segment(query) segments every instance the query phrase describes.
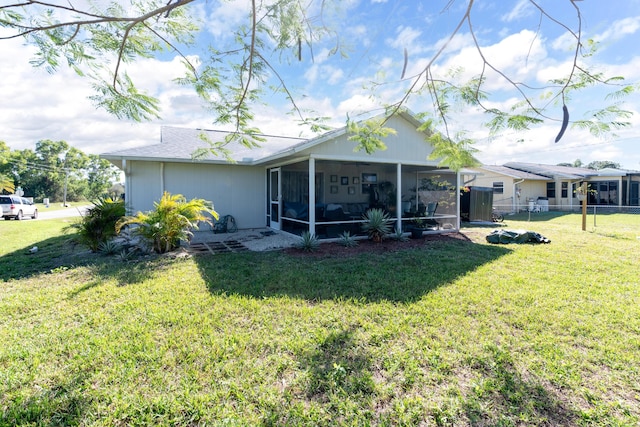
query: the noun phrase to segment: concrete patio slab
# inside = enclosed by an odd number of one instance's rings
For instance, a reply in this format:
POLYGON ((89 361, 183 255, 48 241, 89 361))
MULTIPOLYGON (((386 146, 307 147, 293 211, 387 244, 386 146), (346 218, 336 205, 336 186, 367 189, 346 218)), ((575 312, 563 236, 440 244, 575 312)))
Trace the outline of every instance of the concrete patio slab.
POLYGON ((263 251, 276 250, 291 247, 300 241, 300 237, 267 228, 261 228, 257 229, 240 229, 236 232, 232 233, 214 233, 210 230, 195 231, 190 243, 189 248, 196 253, 221 253, 251 251, 263 251))

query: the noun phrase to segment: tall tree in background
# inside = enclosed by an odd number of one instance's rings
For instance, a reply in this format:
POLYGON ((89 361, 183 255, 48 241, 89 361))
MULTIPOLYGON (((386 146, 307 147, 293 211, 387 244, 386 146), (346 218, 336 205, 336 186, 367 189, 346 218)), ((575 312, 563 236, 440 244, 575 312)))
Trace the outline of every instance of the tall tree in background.
POLYGON ((120 175, 120 171, 108 161, 104 159, 101 159, 98 155, 88 154, 89 161, 85 169, 87 184, 86 192, 84 193, 84 197, 88 200, 94 200, 111 191, 111 187, 118 182, 120 175))
POLYGON ((0 141, 0 194, 5 193, 12 193, 15 191, 15 187, 13 177, 10 170, 9 164, 7 160, 10 154, 10 150, 8 146, 4 141, 0 141))
MULTIPOLYGON (((338 0, 252 0, 247 6, 244 25, 237 25, 229 46, 196 46, 207 8, 222 5, 224 0, 149 1, 124 3, 109 0, 82 4, 40 1, 17 2, 0 7, 0 25, 7 30, 0 39, 22 38, 39 49, 34 63, 52 72, 64 65, 94 80, 94 104, 119 117, 140 120, 154 119, 159 115, 159 101, 139 90, 127 70, 127 65, 141 58, 159 57, 168 51, 182 59, 186 72, 180 82, 193 88, 212 112, 215 124, 233 124, 237 132, 223 142, 211 145, 211 149, 223 151, 225 143, 236 140, 251 148, 263 141, 254 123, 254 108, 275 91, 290 103, 292 114, 314 131, 327 130, 323 115, 307 111, 299 104, 305 94, 296 92, 283 77, 282 69, 306 56, 311 58, 320 47, 335 55, 347 56, 349 51, 342 43, 347 38, 352 50, 366 52, 367 46, 344 34, 349 25, 349 13, 340 13, 352 3, 338 0)), ((590 69, 589 60, 597 48, 597 43, 583 39, 581 2, 573 0, 556 1, 564 7, 562 15, 554 15, 534 0, 524 1, 539 17, 539 26, 548 25, 563 31, 571 47, 566 59, 573 63, 567 75, 557 76, 543 87, 534 81, 521 81, 517 71, 507 69, 491 55, 478 37, 486 29, 476 25, 473 14, 482 12, 483 1, 425 2, 422 6, 435 16, 453 19, 450 34, 408 75, 412 63, 405 48, 403 69, 394 76, 380 74, 371 78, 372 97, 398 88, 395 99, 381 99, 379 106, 386 117, 407 107, 412 99, 418 99, 424 110, 417 113, 427 121, 425 128, 434 131, 439 153, 445 156, 445 161, 456 167, 473 161, 472 141, 452 126, 454 109, 460 104, 484 111, 491 136, 506 130, 526 130, 545 121, 556 122, 559 130, 557 142, 570 124, 600 135, 628 125, 629 112, 620 104, 620 98, 638 89, 618 76, 610 77, 590 69), (458 68, 444 73, 439 68, 450 45, 463 32, 474 41, 480 68, 478 74, 468 79, 458 68), (608 87, 611 92, 601 108, 582 119, 569 120, 571 99, 578 92, 595 86, 608 87), (514 100, 510 105, 495 107, 486 83, 497 79, 511 85, 514 100)), ((388 133, 384 119, 350 127, 358 139, 360 148, 369 152, 385 147, 380 136, 388 133)))
POLYGON ((575 167, 578 168, 583 167, 583 164, 581 160, 580 159, 577 159, 572 163, 567 162, 561 163, 556 164, 559 166, 575 167))
POLYGON ((612 161, 594 161, 589 163, 586 167, 590 169, 599 170, 607 168, 620 169, 620 164, 612 161))
POLYGON ((583 167, 588 169, 599 170, 607 168, 619 169, 621 168, 621 164, 611 161, 593 161, 586 165, 585 166, 579 158, 572 163, 559 163, 558 166, 566 166, 579 168, 583 167))
POLYGON ((88 155, 73 147, 64 141, 41 140, 37 143, 35 149, 16 150, 10 153, 11 172, 17 183, 24 190, 25 194, 38 200, 48 198, 53 201, 67 201, 90 200, 103 196, 117 179, 119 172, 113 165, 95 155, 88 155))
MULTIPOLYGON (((20 151, 14 154, 16 161, 16 174, 20 185, 26 194, 37 199, 48 198, 52 200, 63 200, 66 180, 66 166, 68 162, 66 156, 70 148, 67 142, 44 140, 36 143, 35 152, 29 149, 20 151)), ((71 153, 70 159, 74 158, 75 153, 71 153)), ((68 191, 68 195, 72 195, 74 191, 68 191)), ((73 196, 68 199, 73 201, 73 196)))

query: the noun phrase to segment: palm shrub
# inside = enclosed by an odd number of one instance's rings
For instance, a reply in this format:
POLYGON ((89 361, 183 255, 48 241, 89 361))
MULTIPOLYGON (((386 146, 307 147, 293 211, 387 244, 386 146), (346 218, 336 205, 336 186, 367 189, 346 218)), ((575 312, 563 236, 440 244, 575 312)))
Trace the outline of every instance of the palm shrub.
POLYGON ((5 190, 10 193, 12 193, 15 191, 15 187, 13 179, 7 175, 1 174, 0 172, 0 192, 5 191, 5 190))
POLYGON ((362 217, 365 221, 362 225, 363 231, 366 232, 371 240, 377 243, 381 242, 385 236, 391 232, 390 216, 381 209, 375 208, 367 211, 362 217))
POLYGON ((116 236, 116 223, 125 216, 126 212, 124 200, 115 200, 108 197, 95 200, 92 207, 88 209, 86 214, 77 221, 64 228, 64 232, 75 232, 76 234, 74 239, 78 242, 87 246, 94 252, 98 251, 101 245, 116 236))
POLYGON ((211 218, 205 214, 210 214, 213 218, 218 219, 220 215, 212 208, 208 207, 208 203, 202 199, 194 199, 187 201, 185 197, 180 194, 172 195, 165 191, 160 201, 154 203, 155 209, 145 213, 139 211, 136 215, 122 218, 115 226, 118 233, 127 225, 136 225, 132 232, 150 241, 155 252, 160 253, 168 252, 176 249, 182 241, 187 241, 193 234, 191 229, 198 229, 198 222, 203 222, 211 224, 211 218))

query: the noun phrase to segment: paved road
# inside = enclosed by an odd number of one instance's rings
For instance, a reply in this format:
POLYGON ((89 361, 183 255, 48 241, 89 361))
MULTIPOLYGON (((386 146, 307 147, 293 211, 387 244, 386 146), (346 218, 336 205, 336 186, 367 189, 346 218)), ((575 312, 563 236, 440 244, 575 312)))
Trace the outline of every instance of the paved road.
POLYGON ((83 206, 71 207, 63 209, 51 210, 51 211, 44 207, 38 209, 38 219, 50 219, 72 217, 77 217, 86 212, 86 209, 90 207, 88 204, 87 206, 83 206))

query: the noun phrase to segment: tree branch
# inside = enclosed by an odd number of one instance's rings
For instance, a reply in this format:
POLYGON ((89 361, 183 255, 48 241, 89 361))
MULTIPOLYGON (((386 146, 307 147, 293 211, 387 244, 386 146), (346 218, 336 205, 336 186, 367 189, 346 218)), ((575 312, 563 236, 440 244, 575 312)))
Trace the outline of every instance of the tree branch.
POLYGON ((242 94, 234 109, 236 114, 236 131, 240 130, 239 125, 241 122, 241 108, 247 98, 247 97, 253 74, 253 65, 254 55, 256 50, 255 45, 256 41, 257 21, 257 10, 255 0, 252 0, 252 17, 251 40, 249 56, 245 62, 245 65, 248 60, 248 75, 246 84, 242 82, 242 77, 244 74, 240 69, 240 77, 243 88, 242 94))
POLYGON ((527 104, 536 114, 542 117, 547 117, 536 107, 535 107, 529 98, 520 87, 519 85, 515 83, 512 79, 503 72, 491 64, 486 58, 478 41, 473 29, 473 25, 471 21, 470 16, 467 16, 467 20, 470 32, 477 50, 484 64, 490 68, 495 72, 502 77, 508 82, 520 93, 527 104))
POLYGON ((49 25, 33 27, 21 25, 3 20, 0 21, 9 27, 17 29, 21 29, 24 31, 8 36, 0 37, 0 40, 7 40, 26 36, 38 32, 46 32, 54 29, 63 28, 74 26, 88 26, 107 23, 125 23, 130 22, 134 26, 151 18, 173 10, 178 7, 184 6, 198 0, 182 0, 175 3, 171 3, 159 8, 153 10, 143 15, 135 17, 115 17, 91 13, 75 9, 75 8, 35 1, 11 6, 6 6, 0 7, 0 10, 12 7, 25 6, 36 4, 56 9, 75 12, 85 16, 97 18, 96 19, 78 20, 67 21, 49 25))
POLYGON ((404 95, 392 110, 383 123, 383 126, 393 114, 397 113, 408 100, 411 94, 415 91, 419 81, 424 76, 428 79, 429 70, 435 62, 442 54, 458 32, 459 32, 462 27, 474 4, 474 0, 470 0, 464 15, 452 32, 447 40, 430 60, 423 70, 415 78, 411 86, 406 90, 404 95))

